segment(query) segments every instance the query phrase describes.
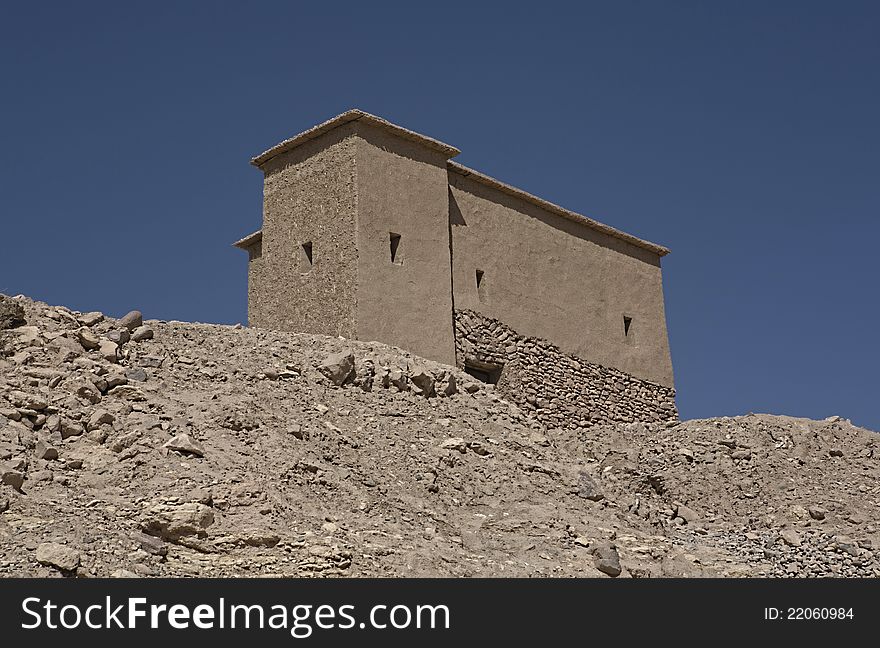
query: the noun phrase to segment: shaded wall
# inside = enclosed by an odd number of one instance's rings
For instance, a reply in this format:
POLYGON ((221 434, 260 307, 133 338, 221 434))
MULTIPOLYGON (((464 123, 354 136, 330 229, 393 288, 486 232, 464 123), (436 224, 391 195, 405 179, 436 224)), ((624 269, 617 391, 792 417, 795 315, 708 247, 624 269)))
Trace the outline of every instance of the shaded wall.
POLYGON ((402 347, 422 357, 449 364, 455 363, 452 308, 448 215, 446 156, 423 146, 400 138, 370 126, 358 125, 357 152, 357 177, 358 197, 357 214, 358 274, 357 337, 362 340, 374 340, 402 347), (392 258, 392 236, 395 246, 392 258))
POLYGON ((448 173, 453 262, 452 266, 455 310, 469 310, 505 323, 524 337, 545 339, 558 346, 561 352, 670 387, 674 383, 667 336, 659 255, 582 226, 452 171, 448 173), (629 318, 629 332, 625 331, 624 317, 629 318), (478 289, 476 273, 483 272, 478 289))

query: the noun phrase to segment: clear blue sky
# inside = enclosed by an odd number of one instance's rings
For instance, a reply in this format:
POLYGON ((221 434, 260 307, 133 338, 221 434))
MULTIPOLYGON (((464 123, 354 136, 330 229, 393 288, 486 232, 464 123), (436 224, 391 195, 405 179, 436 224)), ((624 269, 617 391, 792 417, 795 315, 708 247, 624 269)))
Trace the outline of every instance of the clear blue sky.
POLYGON ((229 323, 246 318, 246 258, 229 243, 261 226, 261 174, 247 160, 267 146, 353 106, 361 108, 462 148, 458 161, 585 214, 673 249, 663 261, 668 321, 681 415, 696 418, 758 411, 817 417, 839 414, 880 431, 880 295, 876 249, 880 230, 880 3, 830 2, 609 2, 483 7, 478 3, 208 2, 6 3, 0 15, 0 291, 117 315, 136 307, 148 317, 229 323))

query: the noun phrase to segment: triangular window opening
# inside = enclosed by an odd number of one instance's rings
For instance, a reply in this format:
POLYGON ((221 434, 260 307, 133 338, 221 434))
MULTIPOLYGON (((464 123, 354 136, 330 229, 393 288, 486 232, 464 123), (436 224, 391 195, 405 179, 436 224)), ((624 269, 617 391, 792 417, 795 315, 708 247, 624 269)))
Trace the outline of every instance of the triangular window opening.
POLYGON ((309 242, 303 243, 302 246, 303 251, 309 265, 309 266, 313 265, 312 247, 312 243, 310 240, 309 242))
POLYGON ((625 316, 623 317, 624 323, 624 330, 625 336, 628 336, 630 329, 632 321, 632 317, 625 316))
POLYGON ((475 273, 476 281, 476 285, 478 289, 481 287, 482 282, 484 274, 485 273, 481 270, 477 269, 475 273))
POLYGON ((390 235, 390 254, 392 263, 397 263, 398 249, 400 244, 401 236, 402 235, 391 232, 390 235))

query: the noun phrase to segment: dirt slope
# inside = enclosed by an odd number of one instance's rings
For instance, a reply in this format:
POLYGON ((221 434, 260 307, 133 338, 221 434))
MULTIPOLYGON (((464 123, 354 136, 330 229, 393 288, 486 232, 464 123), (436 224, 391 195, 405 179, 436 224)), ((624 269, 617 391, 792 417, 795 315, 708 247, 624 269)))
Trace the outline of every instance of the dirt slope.
POLYGON ((105 318, 97 313, 83 314, 17 297, 0 299, 0 421, 0 572, 7 576, 264 576, 827 576, 880 576, 880 563, 875 556, 880 482, 878 436, 838 418, 820 421, 765 415, 690 421, 671 426, 624 425, 569 432, 545 429, 492 390, 458 371, 380 344, 227 326, 105 318))

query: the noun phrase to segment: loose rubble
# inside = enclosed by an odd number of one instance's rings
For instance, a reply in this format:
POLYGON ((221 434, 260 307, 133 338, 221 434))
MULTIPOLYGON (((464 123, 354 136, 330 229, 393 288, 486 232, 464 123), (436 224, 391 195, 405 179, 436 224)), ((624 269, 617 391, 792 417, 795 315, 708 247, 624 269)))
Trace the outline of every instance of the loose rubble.
POLYGON ((837 416, 820 421, 765 415, 644 423, 604 423, 579 416, 577 425, 559 424, 546 407, 512 402, 495 388, 457 370, 382 344, 240 327, 145 320, 136 310, 119 320, 98 312, 81 313, 16 297, 0 300, 0 575, 101 577, 234 576, 348 576, 829 577, 879 577, 877 508, 880 504, 879 437, 837 416))

